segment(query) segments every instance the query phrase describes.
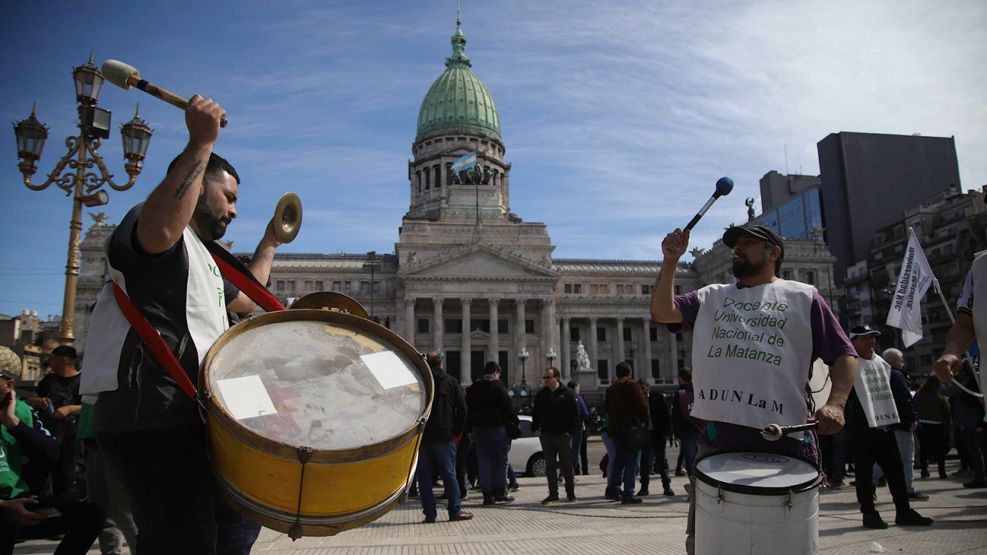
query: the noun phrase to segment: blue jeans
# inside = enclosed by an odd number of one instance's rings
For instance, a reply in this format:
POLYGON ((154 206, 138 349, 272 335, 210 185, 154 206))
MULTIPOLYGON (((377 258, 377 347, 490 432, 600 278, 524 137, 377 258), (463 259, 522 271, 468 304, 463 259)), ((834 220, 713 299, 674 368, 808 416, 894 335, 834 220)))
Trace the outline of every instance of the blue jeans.
POLYGON ((432 489, 432 477, 437 470, 442 479, 448 504, 448 513, 451 518, 460 514, 461 502, 459 483, 456 477, 456 446, 454 441, 445 442, 423 442, 420 448, 416 476, 419 483, 419 492, 424 515, 429 520, 435 520, 437 513, 435 498, 432 489))
POLYGON ((484 494, 491 494, 502 493, 506 488, 506 469, 508 462, 508 440, 505 426, 497 426, 495 427, 475 427, 478 470, 481 489, 484 494))
POLYGON ((679 434, 680 449, 683 459, 683 463, 685 467, 685 471, 689 476, 693 475, 694 467, 698 451, 698 432, 694 433, 679 434))
POLYGON ((582 469, 580 463, 580 454, 582 439, 584 432, 581 430, 577 430, 572 436, 572 440, 570 459, 572 463, 574 474, 579 474, 582 469))
POLYGON ((617 489, 619 482, 619 478, 614 475, 617 448, 614 441, 610 437, 607 431, 601 431, 601 438, 604 444, 607 454, 608 461, 606 473, 607 477, 607 487, 611 489, 617 489))
MULTIPOLYGON (((633 496, 640 455, 640 449, 628 449, 618 445, 616 447, 616 455, 613 467, 614 475, 619 480, 622 476, 623 487, 622 492, 624 496, 628 497, 633 496)), ((611 483, 608 474, 608 484, 611 483)), ((614 484, 618 483, 615 479, 614 484)))

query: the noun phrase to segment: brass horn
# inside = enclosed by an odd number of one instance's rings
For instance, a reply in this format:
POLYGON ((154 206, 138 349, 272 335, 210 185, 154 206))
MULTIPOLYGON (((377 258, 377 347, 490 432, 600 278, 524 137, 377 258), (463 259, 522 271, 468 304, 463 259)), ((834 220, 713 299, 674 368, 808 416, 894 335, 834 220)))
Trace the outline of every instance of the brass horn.
POLYGON ((277 204, 274 215, 272 219, 272 223, 275 235, 280 243, 289 243, 296 237, 300 229, 302 218, 302 206, 299 196, 290 192, 283 195, 277 204))

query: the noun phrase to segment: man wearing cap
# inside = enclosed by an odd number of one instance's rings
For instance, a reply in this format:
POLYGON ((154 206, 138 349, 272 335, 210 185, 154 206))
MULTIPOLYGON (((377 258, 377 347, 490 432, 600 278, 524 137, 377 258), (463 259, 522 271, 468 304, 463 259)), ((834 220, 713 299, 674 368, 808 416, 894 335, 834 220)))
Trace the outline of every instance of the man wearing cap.
POLYGON ((890 379, 891 365, 875 352, 876 339, 881 333, 867 324, 850 328, 850 338, 858 357, 858 373, 853 390, 846 404, 846 424, 854 463, 856 493, 862 516, 863 526, 875 529, 883 529, 889 526, 875 509, 875 487, 873 483, 873 466, 876 462, 885 475, 896 509, 895 524, 926 526, 932 524, 933 520, 922 516, 910 507, 903 466, 893 428, 899 421, 897 408, 893 396, 890 379))
MULTIPOLYGON (((651 301, 652 318, 669 325, 670 331, 692 330, 694 403, 691 416, 701 421, 700 458, 719 450, 751 450, 799 457, 819 465, 819 453, 814 433, 768 442, 758 433, 769 424, 800 425, 813 417, 807 388, 813 361, 820 357, 830 368, 831 392, 826 404, 814 412, 820 434, 833 434, 844 426, 843 408, 856 374, 856 355, 833 313, 813 286, 779 278, 785 245, 775 233, 761 225, 728 228, 722 242, 733 251, 732 268, 737 281, 731 285, 713 284, 683 295, 674 295, 674 282, 679 259, 687 251, 689 234, 677 228, 661 242, 664 259, 651 301)), ((691 499, 687 551, 693 550, 694 495, 691 499)))

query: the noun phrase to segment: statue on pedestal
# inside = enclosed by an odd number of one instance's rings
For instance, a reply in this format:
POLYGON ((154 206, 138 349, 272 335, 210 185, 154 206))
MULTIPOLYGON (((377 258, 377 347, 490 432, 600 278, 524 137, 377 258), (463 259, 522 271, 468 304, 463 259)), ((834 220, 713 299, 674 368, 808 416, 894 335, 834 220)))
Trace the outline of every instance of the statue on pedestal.
POLYGON ((576 357, 577 365, 577 372, 592 372, 588 355, 581 340, 578 341, 576 357))

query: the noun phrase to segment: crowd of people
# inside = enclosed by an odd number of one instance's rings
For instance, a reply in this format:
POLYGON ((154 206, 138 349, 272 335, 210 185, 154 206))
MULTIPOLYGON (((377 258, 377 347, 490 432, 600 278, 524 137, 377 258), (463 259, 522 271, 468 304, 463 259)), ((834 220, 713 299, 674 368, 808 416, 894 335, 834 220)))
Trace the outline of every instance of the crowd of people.
MULTIPOLYGON (((58 553, 85 553, 98 535, 102 553, 120 553, 124 542, 136 553, 249 553, 261 528, 218 501, 194 388, 201 362, 213 342, 242 314, 252 312, 256 302, 219 273, 214 257, 221 258, 255 284, 267 283, 278 241, 270 224, 246 267, 216 244, 236 215, 240 178, 233 166, 213 152, 225 112, 216 102, 195 95, 185 111, 190 141, 146 201, 130 210, 107 241, 107 259, 114 281, 105 286, 93 311, 85 363, 80 372, 79 353, 69 345, 53 349, 47 361, 51 372, 22 400, 16 389, 21 362, 0 351, 0 555, 10 552, 18 539, 63 535, 58 553), (84 460, 85 480, 79 480, 79 462, 84 460)), ((878 331, 863 325, 845 331, 815 287, 780 278, 785 244, 769 227, 751 225, 727 229, 722 242, 732 250, 735 281, 675 295, 676 268, 688 245, 688 231, 674 230, 662 242, 663 261, 650 305, 651 317, 673 332, 692 331, 693 368, 680 371, 676 388, 642 385, 629 364, 620 361, 599 410, 605 413, 601 436, 606 449, 604 498, 634 505, 650 494, 650 475, 660 476, 663 495, 674 496, 665 451, 671 436, 679 441, 681 459, 674 472, 692 474, 697 460, 716 453, 745 450, 796 457, 820 467, 830 488, 840 488, 850 463, 864 527, 888 527, 875 508, 876 484, 886 482, 895 504, 897 525, 931 525, 910 504, 927 498, 915 487, 916 458, 921 477, 929 476, 930 460, 942 478, 950 443, 958 449, 969 488, 984 488, 984 408, 970 360, 962 358, 975 340, 987 345, 987 255, 976 259, 959 304, 960 312, 931 378, 909 387, 900 350, 877 351, 878 331), (817 358, 829 366, 829 396, 821 406, 813 406, 808 385, 817 358), (819 431, 769 442, 760 432, 769 424, 799 426, 810 419, 819 431)), ((511 442, 521 436, 521 424, 497 362, 487 362, 481 377, 465 387, 445 371, 441 352, 426 355, 436 385, 432 411, 424 429, 415 479, 425 522, 436 522, 438 509, 432 486, 441 478, 449 521, 470 520, 474 515, 461 507, 473 482, 480 489, 483 507, 513 502, 517 481, 508 460, 511 442)), ((549 365, 533 401, 530 423, 546 461, 547 504, 578 501, 576 474, 589 472, 585 443, 589 411, 576 383, 564 383, 560 369, 549 365)), ((691 482, 685 488, 690 500, 686 550, 693 551, 695 498, 691 482)))

